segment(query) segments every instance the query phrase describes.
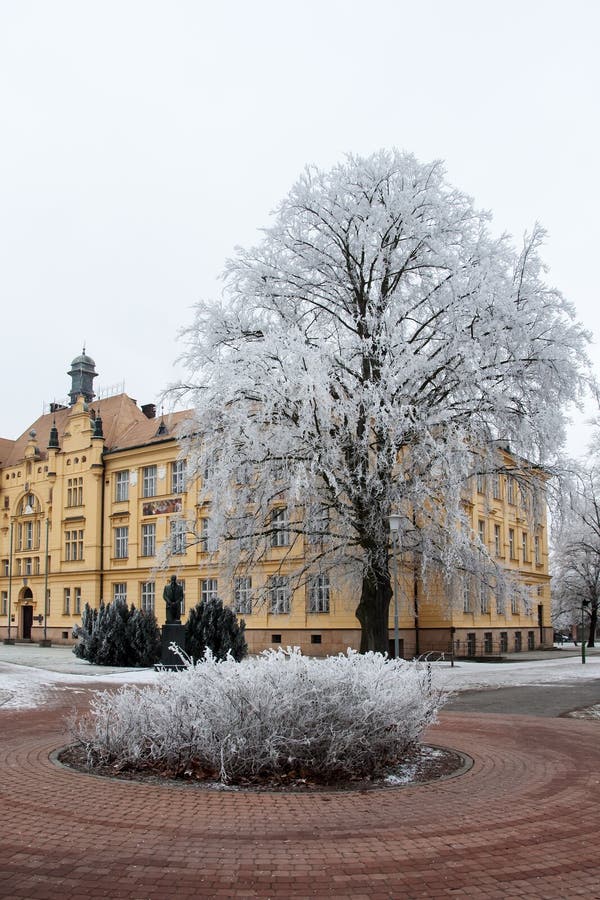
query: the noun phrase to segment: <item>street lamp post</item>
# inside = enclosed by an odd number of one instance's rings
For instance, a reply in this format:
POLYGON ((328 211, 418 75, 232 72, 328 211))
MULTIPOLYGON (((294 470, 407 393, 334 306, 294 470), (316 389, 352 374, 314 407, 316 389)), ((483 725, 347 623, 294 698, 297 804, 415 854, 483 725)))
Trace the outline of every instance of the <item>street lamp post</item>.
POLYGON ((588 600, 582 600, 581 607, 581 657, 582 665, 586 663, 585 637, 584 628, 584 614, 585 608, 589 605, 590 601, 588 600))
POLYGON ((401 517, 398 515, 389 515, 389 523, 392 539, 393 557, 392 561, 393 565, 394 586, 393 590, 394 606, 394 656, 397 660, 400 656, 399 647, 399 613, 398 590, 398 571, 397 566, 398 544, 401 517))

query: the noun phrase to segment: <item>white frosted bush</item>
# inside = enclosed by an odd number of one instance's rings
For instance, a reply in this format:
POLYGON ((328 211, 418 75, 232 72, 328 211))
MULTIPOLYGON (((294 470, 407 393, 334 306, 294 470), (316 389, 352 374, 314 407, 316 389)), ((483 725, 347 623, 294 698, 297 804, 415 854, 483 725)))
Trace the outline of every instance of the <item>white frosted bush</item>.
POLYGON ((85 749, 90 766, 108 765, 137 770, 150 768, 178 775, 216 778, 224 783, 293 775, 325 781, 336 778, 377 775, 397 763, 435 717, 441 698, 430 690, 427 669, 419 664, 389 659, 377 653, 358 654, 354 651, 318 660, 302 656, 298 649, 272 650, 237 664, 232 658, 217 662, 210 653, 195 665, 190 660, 182 672, 162 672, 158 685, 99 693, 92 701, 90 712, 75 724, 74 733, 85 749))

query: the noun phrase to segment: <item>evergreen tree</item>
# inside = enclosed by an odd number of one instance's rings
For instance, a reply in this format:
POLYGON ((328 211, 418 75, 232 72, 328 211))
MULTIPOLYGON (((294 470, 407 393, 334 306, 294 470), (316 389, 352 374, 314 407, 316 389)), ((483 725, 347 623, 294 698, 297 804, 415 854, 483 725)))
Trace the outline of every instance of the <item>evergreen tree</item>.
POLYGON ((90 655, 92 651, 92 644, 95 643, 94 633, 98 615, 98 610, 91 607, 89 603, 86 603, 82 616, 82 621, 81 625, 77 627, 77 636, 79 639, 78 643, 74 646, 73 651, 78 658, 90 660, 90 655))
POLYGON ((129 632, 129 638, 132 656, 136 660, 135 665, 144 667, 151 666, 161 658, 161 641, 160 630, 154 613, 149 611, 135 609, 132 605, 132 614, 128 624, 129 632))
POLYGON ((136 609, 134 605, 128 606, 125 600, 117 600, 106 605, 102 600, 98 610, 93 609, 87 603, 82 618, 82 623, 78 630, 79 642, 73 649, 76 656, 97 665, 114 666, 152 666, 160 657, 160 632, 154 614, 136 609))
POLYGON ((190 611, 186 625, 186 652, 196 661, 203 657, 206 649, 210 649, 217 659, 225 659, 229 651, 235 660, 239 661, 247 655, 248 650, 245 638, 245 620, 239 620, 230 608, 224 607, 222 601, 218 598, 210 600, 200 602, 190 611))

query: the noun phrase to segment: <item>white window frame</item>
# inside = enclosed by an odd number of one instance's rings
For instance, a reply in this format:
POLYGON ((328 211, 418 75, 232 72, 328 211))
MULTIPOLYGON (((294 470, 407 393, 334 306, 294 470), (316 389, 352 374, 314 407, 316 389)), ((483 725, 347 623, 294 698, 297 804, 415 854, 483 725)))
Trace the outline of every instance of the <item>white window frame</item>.
POLYGON ((127 602, 127 583, 123 583, 113 583, 113 601, 122 600, 127 602))
POLYGON ((271 547, 282 547, 289 546, 290 542, 290 533, 289 512, 287 507, 279 507, 271 511, 271 547))
POLYGON ((128 558, 128 548, 129 526, 117 526, 115 529, 115 543, 114 547, 115 553, 115 559, 124 559, 128 558))
POLYGON ((207 602, 218 598, 218 579, 214 578, 205 578, 200 580, 200 598, 201 602, 207 602))
POLYGON ((129 495, 130 475, 129 470, 122 470, 115 473, 115 502, 124 502, 129 500, 129 495))
POLYGON ((330 580, 327 574, 320 573, 310 576, 308 582, 308 609, 309 613, 313 613, 326 614, 330 612, 330 580))
POLYGON ((184 519, 170 519, 170 539, 171 553, 175 555, 185 555, 187 548, 187 525, 184 519))
POLYGON ((268 578, 268 586, 270 609, 270 613, 274 615, 285 614, 289 614, 291 610, 291 590, 289 577, 284 575, 275 575, 268 578))
POLYGON ((142 540, 141 553, 141 557, 154 557, 156 554, 156 522, 148 522, 142 524, 142 532, 141 536, 142 540))
POLYGON ((179 459, 171 462, 171 492, 177 494, 184 493, 186 485, 186 459, 179 459))
POLYGON ((71 607, 71 591, 70 587, 63 588, 63 615, 70 615, 71 607))
POLYGON ((157 490, 158 472, 157 465, 153 464, 142 468, 142 498, 150 498, 157 495, 157 490))
POLYGON ((252 613, 253 600, 252 579, 250 576, 239 576, 234 579, 234 609, 237 614, 248 615, 252 613))
POLYGON ((147 581, 140 584, 140 608, 146 612, 154 612, 155 606, 155 581, 147 581))

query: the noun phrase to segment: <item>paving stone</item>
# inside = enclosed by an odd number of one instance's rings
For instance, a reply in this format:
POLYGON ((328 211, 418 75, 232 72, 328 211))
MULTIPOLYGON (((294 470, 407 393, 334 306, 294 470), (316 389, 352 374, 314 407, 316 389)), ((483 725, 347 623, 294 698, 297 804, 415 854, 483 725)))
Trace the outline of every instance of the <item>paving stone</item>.
POLYGON ((471 713, 445 713, 427 736, 432 742, 465 751, 475 760, 472 770, 460 777, 435 784, 368 792, 298 794, 268 793, 226 793, 96 778, 55 766, 49 753, 69 741, 64 718, 74 705, 85 706, 90 690, 62 693, 59 705, 25 711, 0 710, 0 874, 0 896, 5 900, 51 900, 67 896, 84 900, 164 900, 211 897, 278 898, 443 898, 560 898, 582 896, 600 899, 600 865, 597 852, 600 812, 600 723, 571 719, 551 719, 471 713))

